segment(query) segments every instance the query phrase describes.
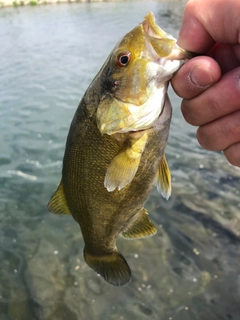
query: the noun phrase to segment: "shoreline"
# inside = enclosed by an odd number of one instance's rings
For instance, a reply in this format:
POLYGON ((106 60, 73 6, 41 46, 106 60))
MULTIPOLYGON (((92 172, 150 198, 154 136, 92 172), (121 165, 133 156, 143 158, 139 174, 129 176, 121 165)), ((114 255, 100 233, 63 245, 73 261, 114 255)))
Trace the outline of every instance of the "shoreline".
MULTIPOLYGON (((0 0, 0 8, 13 7, 33 6, 44 5, 54 4, 67 3, 82 3, 101 2, 113 2, 115 1, 120 2, 124 0, 0 0)), ((187 2, 187 0, 170 0, 173 2, 187 2)), ((160 0, 160 2, 168 2, 168 0, 160 0)))
POLYGON ((33 6, 42 5, 56 4, 63 3, 76 3, 103 2, 110 2, 107 0, 0 0, 0 8, 11 7, 33 6))

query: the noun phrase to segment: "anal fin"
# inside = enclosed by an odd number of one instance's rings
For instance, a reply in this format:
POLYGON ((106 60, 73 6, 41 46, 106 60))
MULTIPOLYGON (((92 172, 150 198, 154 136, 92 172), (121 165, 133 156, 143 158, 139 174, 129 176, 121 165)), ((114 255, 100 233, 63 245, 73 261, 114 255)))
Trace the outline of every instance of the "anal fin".
POLYGON ((162 196, 168 200, 171 194, 171 174, 168 165, 165 155, 164 154, 159 165, 157 175, 157 187, 158 191, 162 194, 162 196))
POLYGON ((144 238, 146 237, 155 235, 157 231, 155 227, 149 219, 147 215, 148 215, 147 210, 144 208, 142 208, 137 218, 122 234, 123 237, 131 239, 140 238, 144 238))
POLYGON ((61 181, 56 191, 53 195, 48 204, 48 207, 49 211, 58 214, 71 214, 66 200, 62 183, 62 181, 61 181))

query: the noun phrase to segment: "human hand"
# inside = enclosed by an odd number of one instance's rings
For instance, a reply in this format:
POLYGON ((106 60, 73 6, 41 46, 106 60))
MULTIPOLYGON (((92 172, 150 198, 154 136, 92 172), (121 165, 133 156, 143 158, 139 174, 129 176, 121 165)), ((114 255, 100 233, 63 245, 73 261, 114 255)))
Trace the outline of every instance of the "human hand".
POLYGON ((239 17, 240 7, 240 0, 190 0, 186 6, 182 25, 178 41, 179 46, 186 50, 206 55, 196 57, 188 61, 175 75, 172 80, 172 85, 176 93, 183 98, 181 109, 185 120, 191 124, 199 127, 197 131, 197 137, 201 146, 208 150, 223 151, 226 157, 231 164, 240 167, 240 21, 239 17))

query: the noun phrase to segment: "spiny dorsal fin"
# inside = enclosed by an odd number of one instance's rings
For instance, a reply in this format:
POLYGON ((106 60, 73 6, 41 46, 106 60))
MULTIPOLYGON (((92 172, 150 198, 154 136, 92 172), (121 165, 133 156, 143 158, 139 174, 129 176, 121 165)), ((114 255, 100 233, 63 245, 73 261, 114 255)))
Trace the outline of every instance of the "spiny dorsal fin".
POLYGON ((127 229, 127 230, 122 233, 122 236, 126 238, 132 239, 137 238, 143 238, 154 235, 157 231, 155 227, 152 223, 147 216, 147 210, 144 208, 142 208, 137 218, 127 229))
POLYGON ((134 177, 138 169, 142 154, 145 148, 148 136, 145 132, 139 139, 132 139, 128 142, 130 142, 130 147, 126 148, 125 145, 120 151, 113 159, 110 164, 107 170, 104 182, 104 186, 106 187, 109 192, 114 191, 117 187, 119 191, 120 190, 130 183, 134 177))
POLYGON ((168 165, 165 155, 164 154, 159 165, 158 171, 157 174, 157 187, 158 191, 162 194, 162 196, 168 200, 171 194, 171 174, 168 165))
POLYGON ((84 257, 87 264, 94 270, 99 274, 110 284, 114 286, 122 286, 128 283, 131 279, 131 271, 125 259, 117 250, 112 252, 101 255, 93 255, 88 253, 86 249, 84 249, 84 257))
POLYGON ((62 181, 61 181, 56 191, 53 195, 48 204, 48 207, 49 211, 58 214, 71 214, 71 213, 68 207, 64 192, 63 188, 62 181))

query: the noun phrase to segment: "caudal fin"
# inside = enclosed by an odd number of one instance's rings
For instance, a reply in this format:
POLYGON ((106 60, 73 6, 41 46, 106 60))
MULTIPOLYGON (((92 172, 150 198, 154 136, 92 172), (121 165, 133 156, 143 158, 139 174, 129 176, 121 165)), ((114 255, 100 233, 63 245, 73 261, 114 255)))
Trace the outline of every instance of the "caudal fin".
POLYGON ((122 255, 117 251, 108 254, 102 255, 95 255, 89 254, 84 248, 84 257, 87 264, 94 270, 99 274, 110 284, 114 286, 122 286, 128 283, 131 279, 131 271, 126 261, 122 255))

